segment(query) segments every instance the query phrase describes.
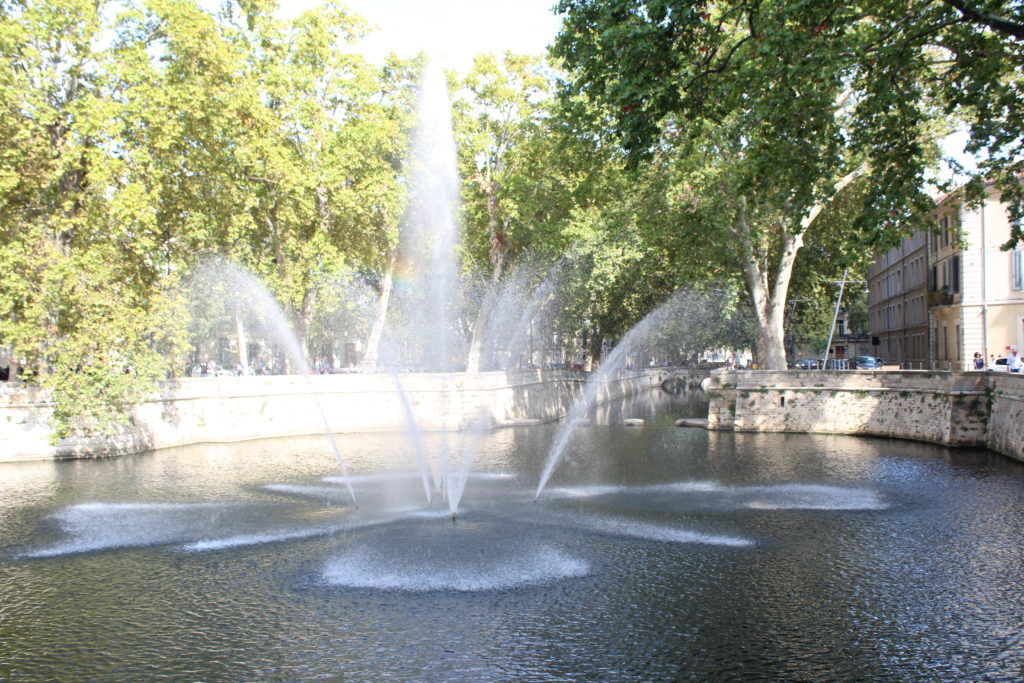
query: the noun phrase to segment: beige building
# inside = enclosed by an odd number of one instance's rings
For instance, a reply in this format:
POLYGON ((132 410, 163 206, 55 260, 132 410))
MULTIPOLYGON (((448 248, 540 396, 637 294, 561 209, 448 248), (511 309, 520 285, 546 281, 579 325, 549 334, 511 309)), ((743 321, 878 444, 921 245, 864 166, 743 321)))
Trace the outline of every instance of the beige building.
POLYGON ((870 336, 863 330, 856 330, 851 326, 848 308, 841 307, 836 318, 833 334, 827 357, 834 359, 849 359, 857 356, 874 355, 876 350, 870 343, 870 336))
POLYGON ((938 368, 969 369, 974 352, 981 352, 987 360, 1005 356, 1011 346, 1024 347, 1024 250, 1021 245, 1011 251, 1002 251, 1000 247, 1010 239, 1010 227, 1005 204, 1000 203, 1000 192, 989 185, 987 198, 979 209, 964 206, 955 193, 940 200, 933 212, 940 229, 928 239, 931 355, 938 368))
POLYGON ((919 369, 929 367, 928 293, 928 258, 926 232, 918 232, 902 239, 901 243, 870 265, 867 272, 868 284, 868 321, 873 350, 867 353, 880 357, 886 365, 897 365, 906 369, 919 369))

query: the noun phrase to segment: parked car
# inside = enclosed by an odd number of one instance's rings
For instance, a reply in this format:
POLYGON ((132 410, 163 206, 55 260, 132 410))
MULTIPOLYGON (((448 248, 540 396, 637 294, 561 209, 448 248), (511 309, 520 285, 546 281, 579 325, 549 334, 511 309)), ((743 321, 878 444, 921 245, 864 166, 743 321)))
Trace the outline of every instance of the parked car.
POLYGON ((1008 372, 1009 368, 1007 364, 1008 359, 1004 357, 996 359, 988 364, 987 370, 991 371, 995 371, 1008 372))
POLYGON ((804 370, 809 370, 818 369, 820 362, 816 359, 801 359, 793 362, 793 369, 804 370))
POLYGON ((880 358, 871 356, 857 356, 850 359, 851 368, 868 370, 881 369, 883 365, 880 358))

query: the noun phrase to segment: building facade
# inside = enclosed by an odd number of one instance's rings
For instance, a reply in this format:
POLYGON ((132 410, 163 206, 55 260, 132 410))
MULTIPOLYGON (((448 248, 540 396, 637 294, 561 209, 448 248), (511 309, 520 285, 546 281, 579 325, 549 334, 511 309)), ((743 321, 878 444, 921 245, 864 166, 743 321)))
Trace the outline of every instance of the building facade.
POLYGON ((928 272, 928 234, 921 231, 902 239, 900 244, 883 255, 867 268, 869 331, 875 356, 882 358, 886 365, 895 365, 907 369, 927 368, 929 361, 928 272))
POLYGON ((869 266, 869 328, 879 356, 888 364, 897 364, 906 369, 970 370, 974 353, 981 353, 987 362, 1006 355, 1013 345, 1024 350, 1024 247, 1002 252, 1001 247, 1011 238, 1007 210, 996 187, 988 186, 986 198, 979 208, 965 205, 959 192, 938 200, 932 215, 938 230, 931 232, 917 232, 869 266))
POLYGON ((1024 348, 1024 249, 1021 244, 1009 252, 1000 249, 1010 238, 1010 226, 1006 208, 997 189, 990 185, 981 208, 966 207, 955 194, 938 202, 934 214, 940 229, 929 238, 929 274, 931 352, 938 368, 969 369, 974 352, 980 352, 988 362, 1006 355, 1011 347, 1024 348))
POLYGON ((841 307, 838 312, 827 357, 838 360, 870 355, 874 355, 875 348, 871 344, 870 334, 863 330, 855 330, 852 324, 849 310, 845 307, 841 307))

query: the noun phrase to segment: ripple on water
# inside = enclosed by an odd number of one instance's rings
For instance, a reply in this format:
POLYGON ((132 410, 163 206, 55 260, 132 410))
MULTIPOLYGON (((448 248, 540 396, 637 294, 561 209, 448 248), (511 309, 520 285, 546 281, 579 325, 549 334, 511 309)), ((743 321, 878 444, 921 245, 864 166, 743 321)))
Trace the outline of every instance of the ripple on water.
POLYGON ((878 493, 870 489, 829 485, 792 483, 771 485, 739 486, 721 485, 709 482, 684 482, 647 487, 654 490, 684 493, 708 494, 724 505, 740 508, 790 510, 796 509, 815 510, 881 510, 889 507, 878 493))
POLYGON ((287 495, 326 501, 334 503, 350 501, 350 495, 347 490, 339 487, 327 486, 284 484, 268 484, 261 487, 265 490, 287 495))
POLYGON ((753 545, 753 541, 740 537, 706 533, 678 527, 630 520, 601 517, 579 518, 576 522, 578 527, 597 532, 612 535, 675 543, 689 543, 741 547, 753 545))
POLYGON ((323 578, 328 584, 357 588, 410 591, 489 591, 583 576, 589 574, 589 565, 583 560, 572 557, 553 547, 544 546, 513 556, 508 556, 500 561, 493 560, 484 562, 467 556, 441 559, 435 556, 416 559, 406 558, 400 563, 375 550, 363 548, 328 561, 324 569, 323 578))

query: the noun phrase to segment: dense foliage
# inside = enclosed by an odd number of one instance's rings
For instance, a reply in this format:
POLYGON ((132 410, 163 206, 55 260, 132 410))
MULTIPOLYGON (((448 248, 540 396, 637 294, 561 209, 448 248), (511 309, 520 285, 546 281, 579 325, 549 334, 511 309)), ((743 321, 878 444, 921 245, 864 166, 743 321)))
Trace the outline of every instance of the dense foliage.
POLYGON ((849 234, 860 238, 854 248, 879 249, 914 227, 930 206, 925 173, 937 158, 936 139, 956 116, 970 124, 973 148, 993 154, 986 170, 996 172, 1013 197, 1020 195, 1014 174, 1020 171, 1020 68, 1019 3, 991 2, 974 12, 963 2, 872 0, 838 3, 826 0, 562 0, 557 7, 566 17, 555 47, 571 73, 563 89, 567 103, 584 101, 602 116, 579 115, 580 126, 610 127, 635 164, 674 165, 679 211, 672 232, 712 243, 706 259, 743 276, 758 325, 760 348, 766 367, 784 368, 783 323, 790 279, 799 249, 815 237, 848 242, 849 234), (827 231, 812 228, 828 212, 846 217, 827 231))
POLYGON ((268 283, 304 340, 315 334, 314 311, 335 311, 330 288, 316 286, 343 272, 379 268, 404 203, 400 174, 417 65, 393 60, 382 67, 368 65, 350 46, 364 31, 362 20, 331 4, 288 21, 272 19, 270 3, 242 2, 212 15, 190 0, 155 0, 144 2, 4 2, 0 7, 0 101, 5 136, 0 144, 0 337, 24 377, 52 386, 57 407, 57 435, 110 428, 125 419, 124 407, 151 388, 154 380, 186 370, 191 345, 184 284, 207 256, 217 254, 244 265, 268 283))
MULTIPOLYGON (((536 331, 562 362, 590 361, 682 285, 695 300, 714 301, 715 316, 685 319, 692 331, 683 356, 708 348, 756 346, 767 367, 785 363, 782 341, 786 322, 804 338, 824 337, 828 306, 787 306, 790 299, 832 298, 832 282, 846 267, 860 273, 871 253, 914 226, 929 205, 924 174, 937 159, 936 140, 959 120, 970 127, 972 148, 990 153, 983 170, 1018 198, 1021 166, 1021 8, 995 0, 974 8, 960 0, 924 1, 562 0, 563 28, 556 45, 557 66, 538 56, 480 56, 466 74, 449 73, 462 181, 462 271, 481 286, 465 293, 462 325, 470 367, 486 366, 480 333, 546 282, 558 282, 559 295, 539 302, 550 313, 536 331)), ((246 337, 266 323, 233 286, 203 276, 237 263, 268 287, 310 358, 336 356, 348 340, 366 340, 364 358, 375 358, 393 282, 406 199, 407 149, 422 58, 369 64, 354 47, 368 29, 362 19, 331 3, 288 20, 276 18, 274 0, 235 0, 210 13, 195 0, 0 0, 0 354, 28 380, 51 387, 56 405, 55 436, 116 429, 159 379, 183 374, 203 360, 210 341, 230 328, 239 360, 245 362, 246 337)))

